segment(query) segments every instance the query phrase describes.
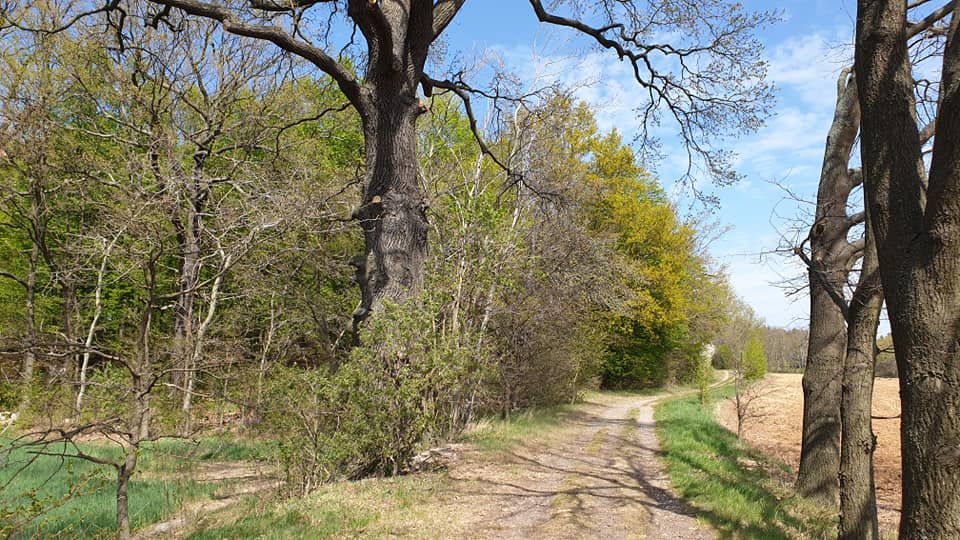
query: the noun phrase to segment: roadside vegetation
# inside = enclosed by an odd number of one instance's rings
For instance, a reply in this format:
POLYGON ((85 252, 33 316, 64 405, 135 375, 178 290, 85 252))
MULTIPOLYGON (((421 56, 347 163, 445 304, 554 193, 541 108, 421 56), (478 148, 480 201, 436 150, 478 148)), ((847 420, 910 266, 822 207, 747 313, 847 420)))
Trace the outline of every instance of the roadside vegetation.
MULTIPOLYGON (((770 458, 741 442, 736 435, 719 424, 710 405, 704 405, 697 396, 669 400, 658 406, 655 415, 666 470, 678 494, 694 507, 699 517, 719 532, 721 538, 736 538, 766 540, 796 538, 816 539, 829 537, 835 529, 836 515, 819 505, 797 496, 792 486, 793 472, 789 466, 770 458)), ((732 397, 734 388, 727 386, 715 393, 714 400, 732 397)))

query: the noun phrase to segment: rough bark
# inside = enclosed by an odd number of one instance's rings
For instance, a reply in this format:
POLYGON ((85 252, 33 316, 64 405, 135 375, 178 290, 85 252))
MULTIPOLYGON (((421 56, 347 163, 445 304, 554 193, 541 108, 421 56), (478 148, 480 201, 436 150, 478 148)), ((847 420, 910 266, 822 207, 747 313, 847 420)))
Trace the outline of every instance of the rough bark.
POLYGON ((126 453, 124 460, 118 468, 116 503, 117 533, 118 540, 126 540, 131 538, 131 532, 129 519, 128 500, 128 493, 129 483, 137 464, 137 449, 129 449, 126 453))
POLYGON ((867 203, 872 214, 877 243, 881 277, 890 318, 900 380, 902 407, 901 436, 903 464, 901 538, 960 538, 960 267, 960 114, 960 45, 956 38, 960 9, 955 6, 944 55, 936 133, 927 186, 920 158, 921 146, 913 95, 913 80, 907 46, 906 2, 892 0, 858 0, 856 62, 863 116, 861 153, 865 174, 867 203))
POLYGON ((850 304, 841 406, 841 427, 840 510, 839 539, 844 540, 873 540, 879 538, 873 455, 876 447, 876 438, 873 432, 871 415, 876 351, 876 336, 883 299, 875 245, 868 218, 868 228, 865 233, 866 243, 859 281, 850 304))
POLYGON ((379 6, 351 2, 350 14, 367 36, 370 59, 368 75, 362 86, 359 110, 363 122, 366 169, 365 187, 361 204, 356 213, 364 234, 365 254, 354 259, 362 295, 360 305, 354 313, 355 329, 385 301, 402 299, 422 289, 424 277, 428 227, 424 194, 418 180, 416 121, 426 110, 416 95, 428 49, 433 38, 432 19, 422 10, 411 10, 401 2, 386 2, 379 6))
MULTIPOLYGON (((30 249, 29 267, 24 286, 25 292, 26 347, 21 366, 21 380, 24 385, 25 392, 29 394, 29 388, 33 378, 36 360, 35 348, 37 344, 36 309, 36 287, 39 250, 35 242, 30 249)), ((21 399, 21 403, 25 403, 25 399, 21 399)))
POLYGON ((856 86, 848 71, 843 72, 838 83, 838 99, 833 122, 827 140, 818 193, 815 220, 809 235, 811 257, 809 261, 810 320, 807 362, 803 378, 804 403, 801 457, 797 481, 798 491, 803 495, 835 504, 839 489, 838 478, 840 463, 840 416, 841 384, 846 343, 845 314, 842 306, 842 291, 856 251, 846 238, 853 221, 846 213, 847 198, 856 183, 855 176, 848 168, 849 159, 859 126, 859 113, 856 86))

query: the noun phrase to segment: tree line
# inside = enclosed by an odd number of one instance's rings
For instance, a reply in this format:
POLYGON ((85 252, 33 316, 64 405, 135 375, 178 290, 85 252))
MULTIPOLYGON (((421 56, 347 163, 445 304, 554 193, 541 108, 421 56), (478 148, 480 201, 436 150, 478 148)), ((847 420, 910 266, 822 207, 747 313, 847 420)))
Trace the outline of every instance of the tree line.
POLYGON ((499 102, 482 127, 454 90, 436 90, 422 102, 411 132, 417 224, 423 253, 382 237, 390 219, 378 217, 396 193, 375 187, 398 166, 370 144, 404 139, 382 133, 344 90, 344 80, 360 76, 348 65, 340 75, 314 76, 302 58, 276 54, 268 43, 236 36, 224 24, 183 16, 171 32, 148 11, 126 13, 143 24, 125 24, 121 45, 93 19, 81 19, 55 33, 34 30, 53 25, 63 14, 38 8, 25 12, 6 33, 0 83, 0 187, 0 402, 21 415, 15 446, 71 443, 96 434, 116 443, 123 451, 114 458, 88 455, 78 445, 66 453, 116 469, 118 529, 128 535, 127 490, 144 445, 165 437, 191 437, 226 425, 275 440, 291 494, 306 492, 331 479, 400 473, 420 444, 449 438, 479 416, 571 401, 595 387, 634 388, 693 380, 704 369, 703 349, 729 317, 735 299, 721 270, 706 255, 702 223, 681 216, 657 181, 618 132, 599 130, 591 110, 556 87, 516 100, 499 102), (371 245, 392 253, 384 263, 371 245), (381 275, 386 267, 411 276, 381 275))

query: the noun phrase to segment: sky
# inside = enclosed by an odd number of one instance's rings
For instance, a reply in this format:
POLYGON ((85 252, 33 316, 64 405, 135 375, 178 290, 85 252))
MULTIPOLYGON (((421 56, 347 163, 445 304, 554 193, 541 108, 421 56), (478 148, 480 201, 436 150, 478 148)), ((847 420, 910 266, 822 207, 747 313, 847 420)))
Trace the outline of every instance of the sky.
MULTIPOLYGON (((774 254, 784 237, 793 241, 795 220, 812 212, 826 136, 833 114, 838 74, 851 60, 855 10, 853 0, 807 0, 773 1, 747 0, 742 3, 750 10, 779 10, 782 21, 759 33, 769 65, 769 80, 775 85, 777 101, 765 126, 755 133, 729 142, 729 148, 738 155, 734 163, 743 180, 733 186, 711 190, 720 199, 720 207, 713 212, 717 230, 729 229, 708 246, 714 259, 725 266, 734 290, 770 325, 803 328, 808 323, 808 298, 802 291, 787 296, 783 281, 803 275, 803 266, 793 257, 774 254)), ((593 106, 601 130, 616 128, 631 140, 639 124, 634 110, 640 94, 626 63, 618 62, 612 51, 603 51, 575 32, 540 25, 526 0, 474 0, 467 3, 447 32, 449 52, 470 60, 491 50, 522 78, 555 78, 577 87, 576 96, 593 106)), ((654 171, 668 190, 685 169, 681 164, 678 141, 667 134, 661 141, 667 156, 654 171)), ((689 190, 672 190, 681 212, 702 212, 690 204, 689 190)))

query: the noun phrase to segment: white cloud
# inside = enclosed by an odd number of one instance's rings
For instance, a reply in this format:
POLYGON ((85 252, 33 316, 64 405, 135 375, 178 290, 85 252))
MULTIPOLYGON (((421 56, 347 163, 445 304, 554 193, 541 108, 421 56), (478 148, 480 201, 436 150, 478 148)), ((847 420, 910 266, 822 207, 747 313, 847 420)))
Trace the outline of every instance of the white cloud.
POLYGON ((818 109, 832 110, 835 103, 837 77, 842 69, 852 62, 852 50, 844 41, 843 32, 839 31, 830 36, 817 34, 791 37, 773 47, 768 54, 769 66, 768 77, 778 88, 789 92, 792 97, 802 100, 803 104, 818 109))

